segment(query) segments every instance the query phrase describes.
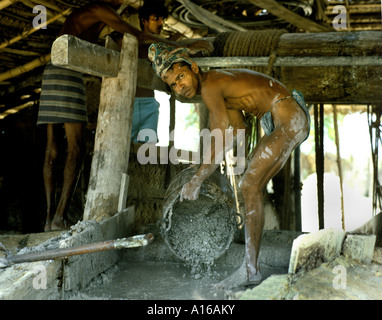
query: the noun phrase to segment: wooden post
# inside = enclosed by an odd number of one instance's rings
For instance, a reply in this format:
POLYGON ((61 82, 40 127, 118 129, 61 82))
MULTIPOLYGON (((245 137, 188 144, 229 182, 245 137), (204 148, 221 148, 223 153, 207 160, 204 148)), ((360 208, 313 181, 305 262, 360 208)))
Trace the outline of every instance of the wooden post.
POLYGON ((84 214, 84 220, 102 220, 111 216, 117 213, 119 201, 123 178, 127 171, 128 167, 133 105, 136 87, 138 55, 138 42, 136 38, 128 34, 124 34, 119 64, 119 70, 117 78, 104 78, 102 82, 99 110, 93 157, 87 196, 84 214))
POLYGON ((319 229, 324 229, 324 129, 323 131, 324 123, 324 104, 315 104, 314 107, 315 134, 316 161, 317 183, 318 212, 319 229))
MULTIPOLYGON (((170 134, 174 133, 175 127, 176 107, 176 100, 174 95, 172 94, 170 97, 169 101, 170 109, 170 117, 169 130, 170 134)), ((176 174, 175 168, 173 162, 172 164, 171 161, 167 164, 166 173, 166 179, 165 184, 166 188, 167 188, 176 174)), ((175 143, 174 139, 170 139, 169 143, 168 150, 170 150, 174 147, 175 143)))
POLYGON ((335 134, 335 139, 337 154, 337 163, 339 178, 340 183, 341 203, 341 207, 342 225, 342 229, 345 230, 344 201, 343 184, 342 167, 340 151, 339 132, 338 125, 337 110, 336 105, 333 105, 333 118, 335 134))
POLYGON ((301 219, 301 179, 300 160, 301 156, 300 147, 299 145, 294 151, 294 196, 295 218, 295 231, 300 231, 302 230, 301 219))

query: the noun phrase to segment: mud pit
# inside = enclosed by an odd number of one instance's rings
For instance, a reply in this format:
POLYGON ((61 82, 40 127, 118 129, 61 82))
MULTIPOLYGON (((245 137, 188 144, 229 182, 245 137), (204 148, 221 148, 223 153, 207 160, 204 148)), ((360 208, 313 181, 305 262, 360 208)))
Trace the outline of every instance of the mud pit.
POLYGON ((205 277, 196 279, 190 274, 189 270, 181 264, 161 262, 145 261, 136 261, 126 260, 121 262, 106 273, 96 279, 85 289, 81 291, 67 296, 66 299, 73 300, 83 300, 106 299, 117 300, 121 299, 144 300, 220 300, 224 299, 224 291, 214 289, 213 284, 219 279, 225 276, 228 271, 221 271, 218 278, 212 278, 205 277))
MULTIPOLYGON (((137 250, 131 254, 127 252, 123 260, 103 274, 98 277, 85 289, 67 294, 63 299, 74 300, 118 299, 149 300, 276 300, 363 300, 382 299, 382 248, 375 248, 372 264, 361 264, 341 256, 332 261, 306 272, 299 272, 295 275, 289 274, 285 270, 267 265, 267 261, 264 257, 272 248, 267 238, 281 238, 279 232, 268 232, 264 236, 263 256, 261 266, 262 271, 267 271, 266 278, 259 286, 245 290, 241 288, 233 290, 218 289, 214 285, 231 275, 240 263, 240 255, 245 247, 234 242, 229 249, 222 257, 218 259, 209 276, 205 275, 197 279, 191 275, 189 268, 175 258, 164 243, 159 240, 150 247, 141 250, 137 250), (333 271, 339 266, 344 266, 347 270, 346 288, 337 288, 333 285, 339 274, 333 271)), ((273 251, 277 252, 280 260, 282 244, 273 242, 273 251)))

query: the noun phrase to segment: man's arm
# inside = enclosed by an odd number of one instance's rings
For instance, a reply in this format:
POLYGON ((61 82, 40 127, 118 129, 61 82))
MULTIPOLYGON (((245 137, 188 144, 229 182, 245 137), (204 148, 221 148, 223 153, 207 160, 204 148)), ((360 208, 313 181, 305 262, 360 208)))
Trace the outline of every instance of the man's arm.
POLYGON ((225 105, 223 96, 218 87, 213 90, 204 90, 205 94, 202 93, 203 100, 209 110, 210 124, 210 133, 217 129, 217 139, 221 139, 220 143, 215 143, 215 139, 208 140, 212 142, 203 147, 205 151, 203 161, 198 170, 192 178, 191 181, 183 186, 181 194, 181 199, 195 200, 198 197, 200 188, 203 182, 216 170, 220 163, 221 162, 215 162, 224 158, 224 153, 233 147, 233 141, 225 141, 225 130, 229 128, 229 117, 225 105), (211 163, 205 163, 205 159, 210 159, 211 163), (215 149, 216 145, 218 146, 218 150, 215 149))
POLYGON ((138 37, 142 32, 129 24, 122 19, 116 11, 109 6, 105 4, 98 4, 90 7, 91 12, 96 18, 120 33, 128 33, 134 36, 138 37))
POLYGON ((132 26, 126 22, 121 18, 117 12, 110 7, 106 5, 100 4, 92 7, 92 12, 98 19, 106 24, 115 30, 121 33, 128 33, 136 37, 140 43, 150 44, 156 42, 162 42, 175 47, 186 47, 193 50, 211 52, 213 49, 212 45, 208 42, 204 40, 193 40, 185 43, 168 40, 160 37, 153 34, 141 31, 132 26))

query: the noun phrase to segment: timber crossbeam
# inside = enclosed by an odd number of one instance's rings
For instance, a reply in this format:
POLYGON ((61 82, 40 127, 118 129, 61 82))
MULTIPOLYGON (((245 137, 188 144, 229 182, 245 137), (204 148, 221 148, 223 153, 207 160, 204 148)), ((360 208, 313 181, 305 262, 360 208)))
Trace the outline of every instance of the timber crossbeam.
MULTIPOLYGON (((382 45, 375 41, 378 37, 382 40, 382 32, 374 31, 364 31, 366 32, 338 33, 333 32, 309 34, 285 34, 280 37, 276 52, 276 59, 272 62, 272 66, 276 71, 277 79, 286 85, 288 89, 296 88, 303 92, 307 101, 311 103, 359 103, 363 104, 379 102, 382 97, 381 89, 382 83, 382 45)), ((120 66, 120 52, 89 43, 69 35, 63 35, 54 42, 52 48, 52 64, 75 70, 80 72, 103 77, 117 77, 120 66)), ((264 67, 269 65, 269 57, 206 57, 200 58, 194 57, 195 62, 202 68, 257 67, 264 67)), ((137 86, 166 92, 170 92, 169 88, 155 73, 148 60, 139 59, 137 86)), ((207 38, 210 42, 215 38, 207 38)))

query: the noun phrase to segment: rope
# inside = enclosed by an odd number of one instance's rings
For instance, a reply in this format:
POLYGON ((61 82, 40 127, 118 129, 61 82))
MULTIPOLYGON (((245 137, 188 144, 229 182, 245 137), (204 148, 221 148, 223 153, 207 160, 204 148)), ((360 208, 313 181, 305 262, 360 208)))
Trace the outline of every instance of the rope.
POLYGON ((284 30, 263 30, 261 31, 252 31, 242 32, 238 31, 232 32, 225 32, 218 34, 214 42, 214 51, 211 56, 217 56, 232 57, 236 56, 243 57, 254 57, 269 56, 268 67, 247 67, 250 69, 272 76, 273 70, 273 64, 276 58, 276 50, 280 36, 288 31, 284 30))

